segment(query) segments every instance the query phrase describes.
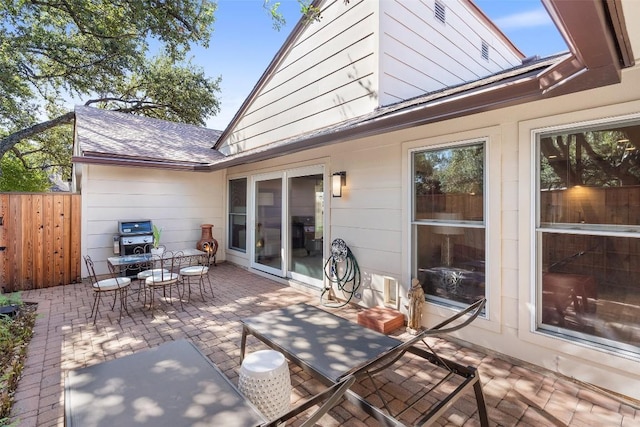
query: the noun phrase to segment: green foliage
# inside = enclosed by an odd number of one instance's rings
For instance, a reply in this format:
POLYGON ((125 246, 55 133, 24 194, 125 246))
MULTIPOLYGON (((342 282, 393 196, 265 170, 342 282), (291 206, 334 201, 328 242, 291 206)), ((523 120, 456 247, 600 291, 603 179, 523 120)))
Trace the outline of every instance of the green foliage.
MULTIPOLYGON (((27 354, 27 347, 32 336, 36 318, 35 306, 29 306, 23 305, 19 293, 14 293, 5 298, 21 306, 17 316, 13 318, 6 316, 0 316, 0 425, 5 426, 20 424, 8 424, 14 393, 21 375, 27 354)), ((1 293, 0 297, 5 297, 1 293)))
MULTIPOLYGON (((268 13, 272 20, 274 30, 280 31, 286 24, 286 20, 279 10, 280 2, 273 3, 269 0, 263 0, 263 7, 268 13)), ((312 0, 298 0, 302 17, 309 22, 316 21, 320 21, 321 17, 321 10, 318 8, 312 5, 312 0)), ((343 0, 345 4, 349 4, 349 0, 343 0)))
POLYGON ((216 114, 219 110, 219 102, 215 96, 220 90, 219 86, 220 78, 214 79, 206 77, 203 70, 188 63, 181 65, 176 65, 167 57, 158 57, 148 61, 144 74, 135 73, 123 80, 114 88, 117 96, 112 93, 103 93, 96 105, 101 108, 136 114, 154 118, 197 125, 204 125, 206 117, 216 114))
POLYGON ((186 62, 186 54, 195 43, 207 47, 211 34, 216 4, 209 0, 188 0, 177 2, 138 0, 115 2, 108 0, 76 0, 68 2, 28 2, 21 0, 0 1, 0 117, 0 157, 15 147, 18 141, 27 141, 35 147, 26 154, 19 149, 15 156, 36 157, 31 163, 43 168, 60 167, 62 176, 68 178, 72 129, 64 131, 42 132, 68 122, 54 120, 68 112, 68 101, 107 105, 118 110, 192 124, 204 124, 206 117, 219 112, 217 96, 219 80, 205 77, 204 72, 186 62), (150 58, 150 43, 158 54, 157 58, 150 58), (41 125, 46 117, 53 121, 46 126, 41 125))
POLYGON ((482 145, 476 145, 438 150, 432 150, 414 154, 414 184, 416 188, 416 195, 422 195, 446 193, 450 194, 463 193, 479 194, 483 192, 484 156, 484 150, 482 145))
POLYGON ((20 306, 23 305, 22 297, 21 296, 21 292, 12 292, 14 293, 10 293, 4 294, 0 293, 0 306, 12 305, 16 305, 20 306))
POLYGON ((50 183, 46 172, 40 169, 27 169, 21 161, 11 152, 0 159, 0 170, 2 174, 0 177, 0 191, 5 192, 15 191, 18 192, 42 192, 47 191, 50 187, 50 183))
POLYGON ((158 228, 155 224, 152 226, 153 238, 153 246, 154 248, 158 248, 160 244, 161 235, 162 231, 162 228, 158 228))

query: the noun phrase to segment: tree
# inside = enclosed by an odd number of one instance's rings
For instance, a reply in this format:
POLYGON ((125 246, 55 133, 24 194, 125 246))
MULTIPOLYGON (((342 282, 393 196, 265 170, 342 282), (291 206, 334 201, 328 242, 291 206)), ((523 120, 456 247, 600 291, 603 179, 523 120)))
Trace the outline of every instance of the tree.
MULTIPOLYGON (((0 113, 0 158, 10 152, 26 171, 36 168, 53 170, 68 178, 71 170, 70 152, 74 113, 64 106, 71 100, 111 110, 203 126, 205 119, 219 112, 218 94, 220 78, 208 78, 203 71, 185 60, 191 46, 197 44, 208 47, 216 6, 214 0, 129 0, 5 0, 0 3, 0 113), (152 48, 159 53, 153 57, 149 54, 152 48)), ((278 8, 280 4, 264 0, 263 6, 270 16, 277 31, 286 23, 278 8)), ((320 10, 312 5, 310 0, 299 0, 301 14, 311 21, 321 19, 320 10)))
POLYGON ((0 177, 0 191, 42 192, 49 189, 49 184, 47 174, 42 170, 38 168, 34 169, 30 169, 23 164, 23 162, 10 152, 0 160, 0 167, 4 173, 0 177))
POLYGON ((208 45, 214 19, 215 3, 207 0, 186 0, 178 2, 167 0, 114 1, 110 0, 6 0, 0 3, 0 12, 3 17, 0 23, 0 157, 11 151, 13 159, 7 164, 21 163, 25 170, 34 167, 36 158, 42 167, 59 167, 68 169, 69 159, 65 165, 57 157, 59 148, 67 150, 71 147, 70 130, 75 115, 64 105, 72 100, 124 112, 204 126, 205 118, 218 112, 219 79, 209 78, 185 59, 192 44, 208 45), (158 55, 150 57, 150 49, 157 46, 158 55))

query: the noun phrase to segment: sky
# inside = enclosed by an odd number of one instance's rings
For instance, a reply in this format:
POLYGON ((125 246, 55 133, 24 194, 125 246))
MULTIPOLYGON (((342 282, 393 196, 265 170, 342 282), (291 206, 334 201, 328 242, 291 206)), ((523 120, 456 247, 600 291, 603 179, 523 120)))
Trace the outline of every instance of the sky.
MULTIPOLYGON (((281 12, 285 18, 287 24, 278 31, 273 28, 273 23, 268 13, 263 7, 264 0, 218 0, 213 33, 208 49, 196 48, 191 51, 193 63, 202 66, 209 77, 222 77, 220 97, 221 110, 218 115, 207 120, 207 128, 224 130, 286 39, 300 17, 299 5, 296 0, 279 0, 281 12)), ((474 0, 475 4, 499 27, 526 56, 538 55, 542 57, 568 50, 565 43, 555 27, 540 0, 474 0)))

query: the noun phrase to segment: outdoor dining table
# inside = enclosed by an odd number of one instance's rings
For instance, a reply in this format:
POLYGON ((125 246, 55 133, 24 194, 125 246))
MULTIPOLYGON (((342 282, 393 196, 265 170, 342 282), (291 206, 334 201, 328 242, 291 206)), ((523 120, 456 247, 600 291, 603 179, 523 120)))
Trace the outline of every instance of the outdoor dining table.
MULTIPOLYGON (((479 379, 475 369, 438 356, 431 352, 373 330, 308 304, 299 304, 266 312, 241 320, 243 331, 241 341, 241 360, 245 356, 247 336, 252 335, 268 346, 282 353, 292 362, 326 385, 331 385, 348 375, 353 375, 357 378, 368 377, 378 372, 382 368, 386 368, 396 361, 406 352, 414 354, 429 363, 449 369, 451 375, 458 375, 464 380, 455 386, 452 392, 430 408, 416 424, 421 425, 432 422, 444 413, 462 393, 471 388, 475 391, 481 425, 485 427, 489 426, 486 407, 479 379)), ((404 424, 390 414, 390 410, 383 410, 373 405, 352 390, 348 390, 345 395, 350 402, 365 411, 383 425, 390 426, 403 426, 404 424)), ((428 392, 418 398, 426 396, 428 392)))
MULTIPOLYGON (((108 256, 107 261, 114 270, 119 272, 129 266, 142 264, 150 262, 153 256, 151 253, 145 253, 141 254, 133 254, 109 257, 108 256)), ((183 256, 189 258, 207 255, 206 252, 193 248, 189 248, 171 252, 182 253, 183 256)))
POLYGON ((162 344, 157 347, 91 366, 70 371, 65 379, 65 423, 66 427, 159 426, 173 427, 199 425, 234 427, 258 426, 268 421, 237 389, 221 371, 189 341, 181 340, 162 344))
MULTIPOLYGON (((151 267, 151 263, 155 260, 159 260, 159 257, 150 253, 142 253, 138 254, 131 254, 109 257, 107 259, 110 269, 115 274, 126 275, 127 269, 133 266, 139 267, 137 271, 140 271, 151 267), (140 266, 146 266, 141 269, 140 266)), ((175 254, 179 254, 185 259, 189 260, 188 264, 191 264, 193 258, 207 255, 208 253, 194 248, 187 248, 175 251, 167 251, 175 254)), ((142 287, 138 287, 138 296, 142 290, 142 287)), ((150 307, 153 311, 153 298, 150 307)))

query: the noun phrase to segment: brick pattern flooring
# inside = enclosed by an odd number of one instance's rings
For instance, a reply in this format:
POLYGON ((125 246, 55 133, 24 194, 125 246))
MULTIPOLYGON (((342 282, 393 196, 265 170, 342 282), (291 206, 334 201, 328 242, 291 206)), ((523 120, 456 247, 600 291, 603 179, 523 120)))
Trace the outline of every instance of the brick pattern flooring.
MULTIPOLYGON (((89 318, 93 296, 90 285, 82 284, 23 292, 23 300, 38 302, 38 316, 34 336, 28 350, 28 358, 15 398, 11 421, 22 427, 64 426, 64 378, 67 371, 123 356, 168 341, 185 338, 191 340, 237 385, 241 332, 239 319, 279 307, 302 302, 318 305, 319 298, 269 280, 229 263, 221 263, 210 272, 215 294, 202 300, 196 288, 191 300, 181 310, 179 302, 172 306, 164 302, 158 305, 153 316, 134 295, 130 295, 129 313, 118 323, 118 309, 111 313, 109 301, 105 301, 95 326, 89 318)), ((478 366, 488 407, 491 426, 640 426, 640 411, 634 403, 603 394, 549 372, 470 349, 450 341, 435 339, 429 342, 446 356, 468 364, 478 366)), ((390 400, 392 409, 400 408, 421 388, 443 375, 431 366, 415 370, 418 361, 407 355, 396 369, 385 373, 381 378, 383 394, 390 400)), ((444 426, 479 426, 474 394, 470 391, 455 403, 436 424, 444 426)), ((377 422, 347 402, 343 401, 320 420, 319 426, 377 426, 377 422)), ((318 391, 321 386, 297 366, 290 366, 293 387, 292 404, 318 391)), ((354 384, 354 389, 374 403, 378 400, 367 380, 354 384)), ((355 322, 359 308, 349 307, 333 311, 355 322)), ((408 424, 417 418, 424 404, 404 413, 402 420, 408 424)), ((265 347, 254 338, 250 338, 248 352, 265 347)), ((395 332, 402 338, 402 329, 395 332)), ((287 425, 298 425, 300 420, 287 425)))

